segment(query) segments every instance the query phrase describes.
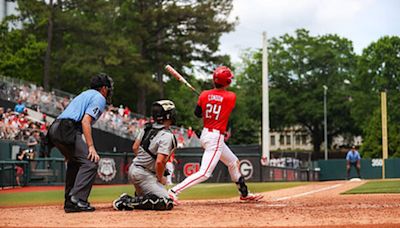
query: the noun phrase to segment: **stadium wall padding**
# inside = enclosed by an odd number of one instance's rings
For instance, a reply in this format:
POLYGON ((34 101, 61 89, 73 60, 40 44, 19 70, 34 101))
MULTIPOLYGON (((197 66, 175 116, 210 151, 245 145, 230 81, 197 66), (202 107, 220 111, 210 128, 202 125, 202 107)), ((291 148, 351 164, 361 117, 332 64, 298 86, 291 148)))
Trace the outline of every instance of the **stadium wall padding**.
MULTIPOLYGON (((331 160, 322 160, 318 161, 319 166, 320 170, 320 180, 342 180, 347 178, 346 163, 347 161, 344 159, 333 159, 331 160)), ((378 179, 382 178, 382 159, 361 159, 360 170, 362 180, 363 179, 378 179)), ((400 167, 400 159, 397 158, 385 159, 385 178, 400 178, 400 169, 397 167, 400 167)), ((353 167, 351 167, 350 178, 357 177, 356 169, 353 167)))

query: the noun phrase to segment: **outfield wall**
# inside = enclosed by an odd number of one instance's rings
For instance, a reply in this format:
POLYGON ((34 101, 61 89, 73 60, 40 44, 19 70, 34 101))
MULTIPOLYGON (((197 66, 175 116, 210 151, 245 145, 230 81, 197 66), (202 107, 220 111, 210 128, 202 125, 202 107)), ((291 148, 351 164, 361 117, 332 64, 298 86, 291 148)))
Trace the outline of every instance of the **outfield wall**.
MULTIPOLYGON (((346 163, 347 161, 344 159, 333 159, 329 160, 322 160, 318 161, 320 169, 320 180, 338 180, 347 178, 346 163)), ((360 170, 362 180, 363 179, 382 179, 382 159, 361 159, 360 170)), ((385 159, 385 174, 386 178, 400 178, 400 159, 397 158, 385 159)), ((350 178, 357 177, 356 171, 354 167, 351 167, 350 178)))
MULTIPOLYGON (((265 166, 261 166, 260 161, 260 145, 247 145, 245 146, 232 146, 231 148, 238 157, 240 161, 240 170, 247 181, 255 182, 266 181, 312 181, 320 179, 317 171, 306 169, 300 169, 265 166)), ((64 159, 59 157, 57 158, 52 157, 46 159, 38 158, 33 161, 26 162, 25 167, 26 172, 23 177, 23 182, 27 185, 45 185, 62 184, 65 179, 65 166, 64 159)), ((133 158, 133 153, 99 153, 101 158, 95 183, 98 184, 121 184, 128 183, 128 170, 133 158)), ((181 148, 176 153, 176 159, 178 162, 175 167, 175 171, 173 179, 175 183, 181 181, 188 176, 199 170, 203 151, 201 148, 181 148)), ((16 185, 15 180, 15 169, 16 161, 8 158, 0 166, 0 187, 16 185)), ((231 180, 227 167, 219 162, 212 175, 206 182, 231 182, 231 180)), ((17 145, 11 143, 6 145, 13 147, 17 145)))

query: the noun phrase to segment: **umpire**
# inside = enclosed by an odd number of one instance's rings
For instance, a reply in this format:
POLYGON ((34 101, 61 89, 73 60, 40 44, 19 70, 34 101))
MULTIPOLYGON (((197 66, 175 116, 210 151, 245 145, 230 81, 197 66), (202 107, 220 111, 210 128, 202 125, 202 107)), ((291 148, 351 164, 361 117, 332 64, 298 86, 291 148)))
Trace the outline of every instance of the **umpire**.
POLYGON ((110 103, 113 89, 113 79, 105 73, 101 73, 91 78, 89 90, 83 92, 73 99, 64 111, 57 118, 49 128, 48 135, 50 142, 56 146, 66 158, 67 166, 65 188, 65 196, 64 209, 66 213, 73 212, 90 212, 95 210, 88 201, 89 195, 96 176, 97 164, 100 158, 95 149, 93 140, 91 127, 101 115, 105 108, 106 103, 110 103))

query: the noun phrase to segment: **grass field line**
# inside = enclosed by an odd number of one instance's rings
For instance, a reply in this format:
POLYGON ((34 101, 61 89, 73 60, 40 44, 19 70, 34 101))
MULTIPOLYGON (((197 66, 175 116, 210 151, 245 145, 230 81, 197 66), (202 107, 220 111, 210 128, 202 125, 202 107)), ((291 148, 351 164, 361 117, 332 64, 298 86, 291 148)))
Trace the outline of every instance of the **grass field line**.
POLYGON ((300 197, 313 194, 316 193, 333 189, 338 187, 344 184, 337 184, 335 185, 326 187, 310 191, 290 196, 282 197, 276 199, 273 201, 282 201, 300 197))

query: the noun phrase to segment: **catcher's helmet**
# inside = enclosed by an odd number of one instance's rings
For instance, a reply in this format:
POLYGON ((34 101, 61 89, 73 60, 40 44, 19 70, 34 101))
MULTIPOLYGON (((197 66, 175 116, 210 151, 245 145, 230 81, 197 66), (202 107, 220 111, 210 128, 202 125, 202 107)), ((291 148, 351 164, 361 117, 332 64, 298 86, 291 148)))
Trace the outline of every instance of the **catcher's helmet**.
POLYGON ((230 84, 234 76, 230 69, 228 67, 224 66, 221 66, 216 68, 213 74, 213 78, 214 84, 224 86, 226 86, 230 84))
POLYGON ((109 104, 111 103, 111 99, 113 92, 113 79, 108 75, 104 73, 99 73, 91 78, 90 84, 90 88, 92 89, 96 89, 97 90, 102 87, 105 86, 108 88, 107 98, 107 103, 109 104))
POLYGON ((158 123, 162 123, 165 120, 172 120, 173 123, 175 123, 176 117, 176 111, 175 104, 170 100, 161 100, 153 102, 152 107, 152 115, 153 119, 158 123))

